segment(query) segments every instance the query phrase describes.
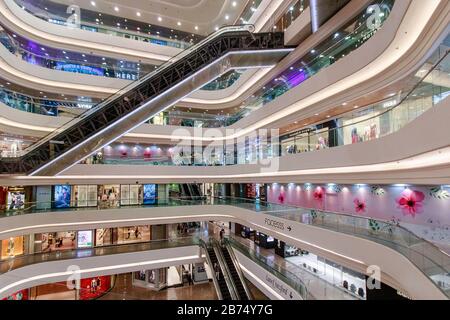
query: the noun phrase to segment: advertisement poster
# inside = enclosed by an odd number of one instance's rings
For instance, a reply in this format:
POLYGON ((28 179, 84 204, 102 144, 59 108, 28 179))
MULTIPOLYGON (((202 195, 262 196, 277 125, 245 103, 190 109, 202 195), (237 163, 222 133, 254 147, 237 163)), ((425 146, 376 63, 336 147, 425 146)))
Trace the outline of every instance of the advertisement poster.
POLYGON ((23 209, 25 204, 25 193, 21 192, 8 192, 8 198, 7 203, 9 210, 12 210, 23 209))
POLYGON ((71 187, 68 185, 56 185, 54 191, 55 207, 58 208, 66 208, 70 207, 71 197, 71 187))
POLYGON ((148 184, 144 185, 144 192, 143 203, 146 204, 155 204, 156 202, 156 184, 148 184))
POLYGON ((78 248, 89 248, 93 246, 92 238, 92 231, 90 230, 86 231, 78 231, 78 236, 77 238, 78 240, 77 244, 78 248))

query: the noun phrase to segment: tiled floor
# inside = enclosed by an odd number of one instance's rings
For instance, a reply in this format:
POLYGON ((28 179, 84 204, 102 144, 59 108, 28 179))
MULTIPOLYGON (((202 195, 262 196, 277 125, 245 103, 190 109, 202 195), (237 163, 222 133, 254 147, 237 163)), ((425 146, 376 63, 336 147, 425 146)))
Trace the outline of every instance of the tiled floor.
POLYGON ((208 283, 181 287, 172 287, 158 291, 154 291, 149 289, 133 286, 132 283, 131 273, 129 274, 124 274, 117 276, 116 283, 113 289, 98 300, 216 300, 217 296, 212 282, 208 283))
MULTIPOLYGON (((117 276, 115 287, 110 292, 98 299, 101 300, 217 300, 217 297, 214 286, 212 282, 188 286, 178 287, 172 287, 157 291, 134 286, 132 286, 132 281, 131 274, 123 274, 117 276)), ((267 300, 267 297, 258 289, 253 284, 248 283, 249 288, 255 300, 267 300)))

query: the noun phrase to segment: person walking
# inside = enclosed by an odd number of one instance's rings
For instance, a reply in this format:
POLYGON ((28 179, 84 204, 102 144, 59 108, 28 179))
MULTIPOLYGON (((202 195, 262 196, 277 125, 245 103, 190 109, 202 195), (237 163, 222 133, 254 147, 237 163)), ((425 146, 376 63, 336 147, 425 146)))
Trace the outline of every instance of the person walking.
POLYGON ((224 238, 225 230, 222 228, 220 231, 219 235, 220 237, 220 244, 223 245, 224 243, 224 238))
POLYGON ((217 262, 215 263, 214 264, 214 269, 216 278, 219 282, 220 278, 220 268, 217 262))

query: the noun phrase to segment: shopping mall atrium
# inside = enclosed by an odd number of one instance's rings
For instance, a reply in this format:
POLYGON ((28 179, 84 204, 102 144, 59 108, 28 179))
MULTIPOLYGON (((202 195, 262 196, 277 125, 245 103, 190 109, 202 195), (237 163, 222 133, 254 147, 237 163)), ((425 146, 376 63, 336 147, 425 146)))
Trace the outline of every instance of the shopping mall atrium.
POLYGON ((292 301, 307 300, 446 300, 450 299, 450 94, 450 0, 0 0, 0 300, 226 300, 292 301))

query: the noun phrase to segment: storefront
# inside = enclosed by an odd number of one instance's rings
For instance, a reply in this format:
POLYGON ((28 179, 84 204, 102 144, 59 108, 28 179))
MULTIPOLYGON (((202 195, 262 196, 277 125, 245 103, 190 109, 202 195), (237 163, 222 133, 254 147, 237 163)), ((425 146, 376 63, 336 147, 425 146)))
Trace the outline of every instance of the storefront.
POLYGON ((114 230, 117 232, 117 244, 135 243, 140 242, 150 241, 151 237, 150 226, 147 225, 143 226, 120 227, 114 230))
POLYGON ((34 246, 34 250, 36 253, 41 252, 47 252, 77 249, 77 233, 74 231, 68 231, 66 232, 56 232, 35 234, 34 246))
POLYGON ((82 279, 80 281, 80 289, 78 295, 79 300, 91 300, 99 297, 105 294, 111 289, 113 285, 112 276, 98 276, 98 277, 82 279))
POLYGON ((24 254, 26 245, 25 242, 25 238, 24 236, 21 236, 17 237, 12 237, 1 241, 1 260, 6 259, 24 254))
POLYGON ((297 256, 300 254, 301 250, 293 246, 291 246, 280 240, 276 240, 275 253, 280 256, 284 258, 288 257, 297 256))
POLYGON ((136 286, 146 288, 157 291, 167 287, 167 268, 163 268, 159 269, 149 270, 144 270, 133 272, 133 278, 132 282, 133 286, 136 286))
POLYGON ((297 265, 302 268, 318 276, 328 282, 345 290, 354 295, 364 299, 366 298, 366 284, 365 275, 354 271, 340 265, 329 260, 308 252, 306 251, 299 251, 300 254, 285 258, 286 260, 297 265))
POLYGON ((74 186, 73 187, 73 206, 78 207, 90 207, 97 206, 97 185, 76 185, 74 186))
POLYGON ((25 187, 9 187, 7 188, 6 199, 6 208, 9 210, 17 210, 24 209, 25 207, 27 197, 26 196, 27 192, 25 187))
POLYGON ((272 237, 260 232, 256 231, 254 240, 255 244, 259 245, 259 246, 267 249, 271 249, 276 247, 277 243, 277 241, 272 237))
POLYGON ((7 297, 2 299, 3 300, 29 300, 29 289, 25 289, 14 293, 7 297))
POLYGON ((142 185, 136 184, 132 185, 120 185, 120 194, 121 196, 120 201, 120 205, 136 205, 142 203, 142 196, 143 190, 142 185))
POLYGON ((95 246, 105 246, 112 245, 114 242, 114 237, 113 239, 114 233, 114 229, 112 228, 107 228, 103 229, 96 229, 95 232, 95 246))
POLYGON ((97 198, 99 202, 99 206, 102 208, 119 207, 120 205, 120 196, 121 198, 120 189, 120 185, 99 185, 98 188, 98 193, 97 191, 98 196, 97 198))

